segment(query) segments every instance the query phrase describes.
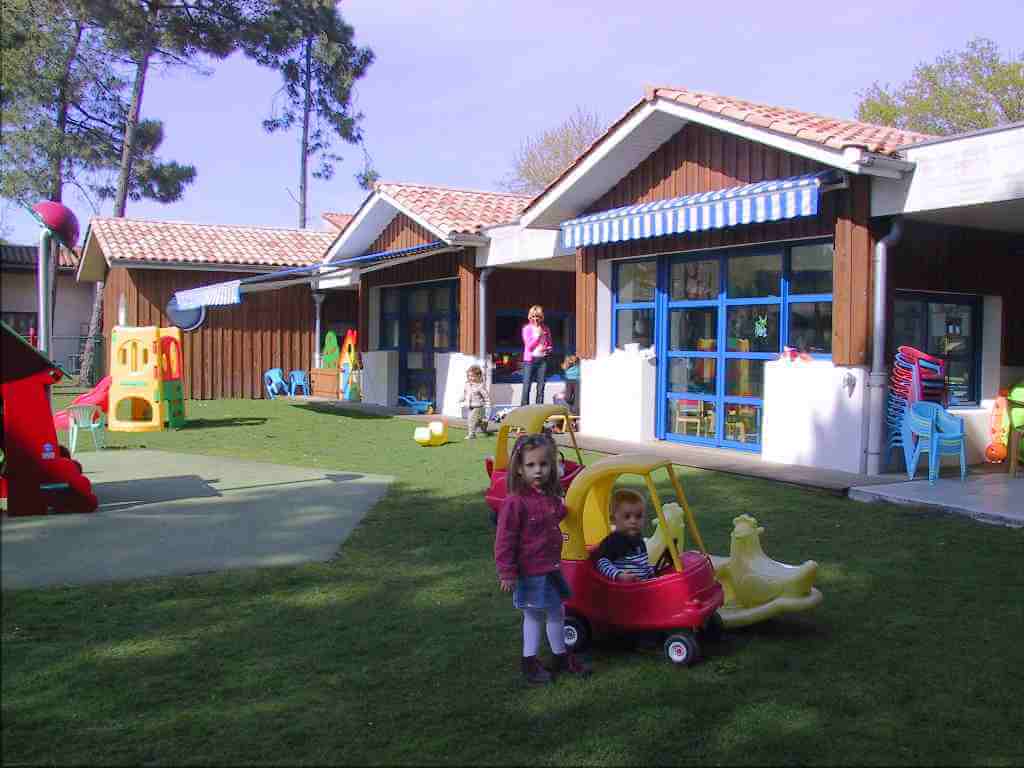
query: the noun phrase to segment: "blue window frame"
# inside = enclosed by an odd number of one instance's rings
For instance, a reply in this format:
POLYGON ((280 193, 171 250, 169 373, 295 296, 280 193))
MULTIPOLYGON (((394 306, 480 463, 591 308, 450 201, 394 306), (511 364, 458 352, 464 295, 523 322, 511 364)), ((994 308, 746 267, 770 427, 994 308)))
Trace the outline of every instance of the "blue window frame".
POLYGON ((980 401, 983 314, 981 297, 976 295, 929 292, 916 292, 896 290, 893 297, 892 330, 888 336, 890 359, 900 345, 910 346, 946 360, 946 380, 949 406, 976 406, 980 401))
POLYGON ((612 334, 616 348, 632 342, 658 349, 658 394, 657 433, 660 438, 760 451, 764 364, 789 345, 818 358, 831 359, 833 250, 831 240, 667 255, 615 263, 613 271, 612 334))
MULTIPOLYGON (((495 315, 495 350, 492 355, 493 369, 493 381, 497 383, 518 383, 522 381, 522 368, 521 359, 522 351, 521 330, 527 321, 525 310, 496 310, 495 315)), ((552 353, 548 356, 547 381, 560 381, 562 377, 561 363, 574 349, 575 321, 574 313, 568 312, 545 310, 545 322, 551 331, 553 347, 552 353)))
POLYGON ((415 396, 420 399, 434 399, 436 375, 434 365, 434 353, 452 351, 458 348, 459 324, 457 279, 395 287, 382 288, 380 294, 380 324, 379 349, 396 349, 399 353, 399 394, 415 396))

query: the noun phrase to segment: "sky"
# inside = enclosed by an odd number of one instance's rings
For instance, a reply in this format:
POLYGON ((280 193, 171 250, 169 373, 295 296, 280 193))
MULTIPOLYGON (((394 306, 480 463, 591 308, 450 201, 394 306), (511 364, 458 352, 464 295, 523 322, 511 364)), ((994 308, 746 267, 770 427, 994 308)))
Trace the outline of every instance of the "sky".
MULTIPOLYGON (((909 78, 915 65, 962 47, 975 35, 994 39, 1006 56, 1020 51, 1024 4, 1016 0, 853 2, 699 2, 647 0, 572 2, 437 0, 353 0, 341 4, 343 15, 355 28, 357 43, 372 47, 377 58, 356 88, 367 148, 383 180, 490 190, 510 171, 512 155, 524 139, 556 126, 579 105, 611 124, 642 98, 645 85, 674 85, 837 117, 854 118, 858 92, 876 82, 898 84, 909 78)), ((199 176, 177 203, 128 202, 129 217, 202 223, 298 227, 298 132, 267 134, 260 123, 271 111, 280 76, 239 56, 211 64, 209 77, 180 69, 150 72, 141 114, 165 121, 162 157, 196 165, 199 176)), ((337 142, 343 159, 331 181, 311 180, 308 227, 324 230, 323 211, 354 212, 367 196, 353 178, 363 165, 360 149, 337 142)), ((0 220, 11 243, 35 243, 39 229, 30 214, 5 205, 0 220)), ((93 210, 73 194, 66 202, 76 211, 84 234, 93 210)), ((109 202, 98 215, 111 214, 109 202)))

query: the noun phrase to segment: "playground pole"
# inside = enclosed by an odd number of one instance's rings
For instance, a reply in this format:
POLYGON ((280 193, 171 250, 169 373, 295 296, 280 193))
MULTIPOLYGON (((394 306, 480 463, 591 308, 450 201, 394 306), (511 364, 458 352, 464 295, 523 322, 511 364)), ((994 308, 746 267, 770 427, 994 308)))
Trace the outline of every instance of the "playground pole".
POLYGON ((51 269, 53 242, 50 230, 44 227, 40 234, 37 273, 38 305, 38 317, 37 321, 38 333, 37 346, 40 352, 46 356, 51 358, 51 348, 52 330, 51 326, 52 314, 51 282, 53 269, 51 269))

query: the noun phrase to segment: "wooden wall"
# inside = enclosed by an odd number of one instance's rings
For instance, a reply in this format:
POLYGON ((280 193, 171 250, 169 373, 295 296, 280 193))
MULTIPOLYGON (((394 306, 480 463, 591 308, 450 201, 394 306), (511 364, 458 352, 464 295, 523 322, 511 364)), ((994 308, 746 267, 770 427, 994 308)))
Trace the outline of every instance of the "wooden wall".
MULTIPOLYGON (((577 297, 577 333, 581 351, 593 355, 596 351, 596 320, 586 319, 596 311, 596 299, 592 299, 588 281, 596 281, 596 274, 591 278, 589 259, 609 259, 784 241, 812 237, 834 237, 837 257, 834 273, 833 360, 838 365, 862 365, 870 362, 870 263, 874 240, 868 225, 870 184, 867 178, 853 177, 850 189, 822 194, 817 216, 609 244, 586 248, 577 257, 577 270, 582 269, 577 297), (588 347, 591 337, 595 348, 588 347)), ((730 187, 763 180, 824 171, 822 164, 691 122, 656 150, 588 209, 587 213, 730 187)))
MULTIPOLYGON (((1021 288, 1024 284, 1024 238, 1008 234, 906 220, 901 242, 890 250, 889 267, 889 309, 891 318, 892 289, 946 291, 1001 296, 1003 300, 1002 364, 1008 366, 1024 366, 1024 303, 1021 299, 1021 288)), ((876 235, 885 234, 889 227, 886 223, 876 235)))
POLYGON ((576 353, 579 357, 591 359, 596 356, 597 344, 597 261, 593 249, 579 248, 576 253, 576 353))
POLYGON ((459 351, 464 354, 474 355, 478 354, 479 342, 479 299, 480 271, 476 266, 476 249, 468 248, 460 254, 458 266, 459 287, 458 294, 460 318, 459 323, 459 351))
MULTIPOLYGON (((246 295, 242 304, 234 308, 209 309, 205 323, 196 331, 184 333, 184 397, 194 399, 237 398, 261 398, 265 396, 262 381, 263 372, 272 367, 307 370, 311 367, 315 309, 308 286, 295 287, 246 295)), ((163 309, 175 291, 245 277, 242 273, 187 270, 131 269, 116 267, 109 272, 104 292, 104 332, 109 352, 110 329, 117 323, 119 298, 123 293, 127 306, 127 325, 170 325, 163 309)))
POLYGON ((439 238, 414 221, 404 214, 398 213, 366 251, 366 254, 378 253, 412 247, 429 243, 436 242, 439 238))

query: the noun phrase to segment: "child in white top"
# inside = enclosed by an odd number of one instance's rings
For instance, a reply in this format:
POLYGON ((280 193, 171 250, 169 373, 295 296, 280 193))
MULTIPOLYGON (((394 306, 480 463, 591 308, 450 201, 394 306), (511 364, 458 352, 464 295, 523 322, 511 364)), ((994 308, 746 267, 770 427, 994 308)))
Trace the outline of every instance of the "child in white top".
POLYGON ((478 430, 487 435, 487 413, 491 404, 488 389, 484 381, 482 368, 478 365, 471 365, 467 370, 466 375, 467 379, 460 405, 468 408, 467 431, 466 439, 475 439, 478 430))

